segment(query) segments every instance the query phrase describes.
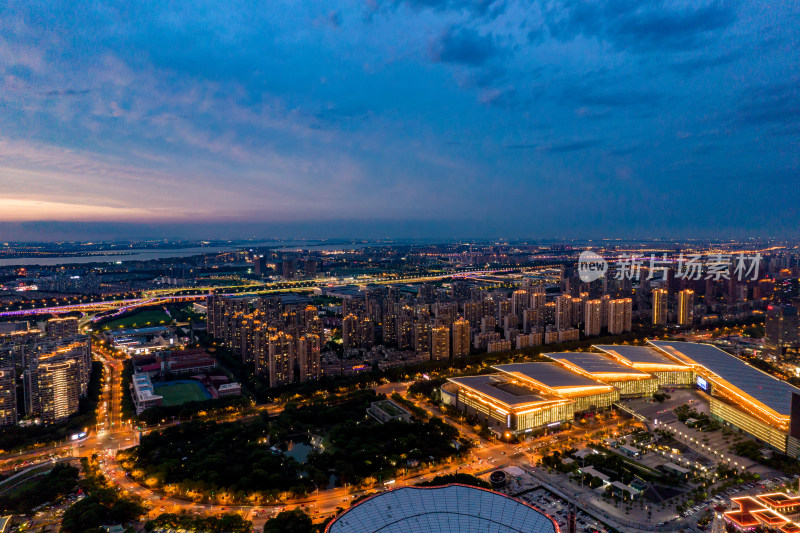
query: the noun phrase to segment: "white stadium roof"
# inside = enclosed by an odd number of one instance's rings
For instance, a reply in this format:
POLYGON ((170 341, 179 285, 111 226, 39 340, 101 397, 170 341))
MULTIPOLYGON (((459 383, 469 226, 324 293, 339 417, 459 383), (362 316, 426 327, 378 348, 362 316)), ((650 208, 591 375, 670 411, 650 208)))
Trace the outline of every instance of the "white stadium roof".
POLYGON ((452 484, 438 487, 405 487, 377 494, 359 503, 333 520, 326 529, 326 533, 517 533, 554 533, 558 531, 553 520, 543 513, 517 500, 493 491, 462 485, 452 484))

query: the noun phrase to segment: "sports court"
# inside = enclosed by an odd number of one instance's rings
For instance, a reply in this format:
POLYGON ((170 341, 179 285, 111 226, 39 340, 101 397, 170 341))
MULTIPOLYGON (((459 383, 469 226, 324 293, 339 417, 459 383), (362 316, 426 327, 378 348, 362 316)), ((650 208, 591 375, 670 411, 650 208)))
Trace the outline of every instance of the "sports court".
POLYGON ((181 380, 158 383, 154 383, 155 394, 159 395, 163 397, 162 405, 169 407, 195 401, 203 401, 211 398, 210 394, 200 382, 188 380, 181 380))

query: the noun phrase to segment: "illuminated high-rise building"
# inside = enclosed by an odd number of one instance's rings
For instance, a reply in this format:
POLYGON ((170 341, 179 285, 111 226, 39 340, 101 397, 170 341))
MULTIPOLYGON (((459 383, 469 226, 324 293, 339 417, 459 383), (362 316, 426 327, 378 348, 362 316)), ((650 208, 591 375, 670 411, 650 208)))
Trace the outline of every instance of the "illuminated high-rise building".
POLYGON ((62 422, 78 412, 80 396, 86 393, 90 368, 84 370, 86 363, 81 343, 67 344, 60 346, 51 346, 46 349, 42 349, 28 355, 24 377, 26 412, 29 416, 40 417, 44 423, 55 423, 62 422))
POLYGON ((25 346, 23 355, 25 371, 34 371, 39 361, 50 360, 54 357, 59 357, 65 359, 74 359, 78 365, 78 383, 80 396, 85 396, 88 392, 91 369, 91 341, 89 337, 84 335, 77 336, 60 339, 46 339, 25 346))
POLYGON ((788 351, 794 351, 800 348, 800 314, 795 306, 775 304, 771 304, 767 308, 765 326, 765 347, 776 356, 782 356, 788 351))
POLYGON ((254 352, 253 357, 255 368, 255 374, 269 376, 269 339, 277 332, 276 328, 268 326, 267 324, 259 323, 253 332, 254 342, 254 352))
POLYGON ((295 276, 297 268, 297 261, 293 259, 284 259, 282 263, 282 270, 283 278, 287 280, 293 279, 295 276))
POLYGON ((253 273, 257 275, 262 275, 266 273, 266 258, 262 255, 260 256, 256 254, 253 258, 253 273))
POLYGON ((517 290, 512 293, 512 313, 517 316, 522 317, 523 311, 529 307, 530 303, 530 296, 528 292, 524 290, 517 290))
POLYGON ((609 334, 618 334, 631 331, 632 327, 632 298, 622 298, 609 301, 608 328, 609 334))
POLYGON ((687 289, 679 291, 678 298, 678 325, 688 325, 692 324, 693 320, 694 291, 687 289))
POLYGON ((437 326, 432 328, 431 333, 431 360, 442 360, 450 358, 450 329, 446 326, 437 326))
POLYGON ((282 332, 278 332, 268 338, 269 377, 270 387, 274 387, 291 383, 294 381, 295 352, 294 340, 292 336, 282 332))
POLYGON ((354 314, 347 314, 342 320, 342 336, 343 346, 345 350, 357 348, 359 344, 359 318, 354 314))
POLYGON ((79 334, 78 317, 66 317, 64 318, 53 318, 48 320, 46 324, 46 335, 51 338, 60 339, 77 336, 79 334))
POLYGON ((602 328, 608 328, 609 309, 611 298, 609 294, 605 294, 600 298, 601 306, 601 314, 602 328))
POLYGON ((528 333, 537 328, 541 325, 541 316, 542 310, 539 308, 533 308, 529 309, 525 309, 523 312, 523 332, 528 333))
POLYGON ((666 325, 667 321, 668 299, 668 291, 665 289, 657 289, 652 292, 653 297, 652 323, 655 325, 666 325))
POLYGON ((454 358, 467 356, 470 352, 470 324, 466 319, 460 318, 454 322, 452 328, 452 350, 454 358))
POLYGON ((585 335, 590 336, 598 335, 601 333, 602 325, 602 304, 600 299, 586 301, 584 315, 584 329, 585 335))
POLYGON ((0 368, 0 426, 15 425, 17 421, 17 403, 16 374, 13 366, 0 368))
POLYGON ((503 319, 508 315, 512 314, 512 301, 507 299, 497 301, 495 304, 496 306, 497 313, 496 317, 497 323, 502 323, 503 319))
POLYGON ((416 322, 414 325, 414 350, 418 353, 431 353, 431 327, 430 323, 426 321, 427 322, 416 322))
POLYGON ((299 337, 297 343, 297 361, 299 368, 299 381, 304 382, 310 380, 316 380, 321 377, 320 354, 321 343, 318 335, 308 333, 299 337))
POLYGON ((557 330, 566 329, 570 328, 572 325, 572 297, 568 295, 563 295, 556 298, 555 305, 555 325, 557 330))
MULTIPOLYGON (((529 293, 529 308, 534 309, 539 309, 545 305, 546 301, 546 293, 539 291, 529 293)), ((542 287, 540 284, 534 287, 542 287)))
POLYGON ((358 322, 358 344, 359 348, 367 350, 371 349, 374 345, 375 333, 375 329, 374 324, 370 318, 364 317, 358 322))
POLYGON ((584 316, 585 310, 585 299, 581 297, 574 297, 572 300, 571 325, 579 327, 583 324, 585 320, 584 316))
POLYGON ((401 315, 396 318, 396 336, 398 348, 403 349, 414 347, 415 335, 413 316, 409 314, 408 308, 403 308, 401 311, 401 315))

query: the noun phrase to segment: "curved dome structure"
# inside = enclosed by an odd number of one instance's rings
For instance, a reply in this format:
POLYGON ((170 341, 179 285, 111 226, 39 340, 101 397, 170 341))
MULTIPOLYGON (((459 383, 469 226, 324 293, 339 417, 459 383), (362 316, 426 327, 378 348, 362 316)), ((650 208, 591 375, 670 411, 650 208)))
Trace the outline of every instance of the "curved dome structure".
POLYGON ((493 491, 458 484, 436 487, 405 487, 381 493, 362 501, 329 523, 325 533, 536 533, 558 533, 559 529, 554 520, 545 514, 515 499, 493 491))

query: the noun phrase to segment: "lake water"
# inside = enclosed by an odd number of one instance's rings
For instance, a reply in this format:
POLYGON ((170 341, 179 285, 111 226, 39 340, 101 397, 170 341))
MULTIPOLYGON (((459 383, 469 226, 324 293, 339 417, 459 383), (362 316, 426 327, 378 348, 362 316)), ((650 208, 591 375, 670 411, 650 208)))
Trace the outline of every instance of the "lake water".
POLYGON ((302 464, 305 463, 309 454, 314 448, 308 444, 302 443, 291 443, 290 441, 289 447, 286 453, 287 456, 294 458, 297 462, 302 464))

